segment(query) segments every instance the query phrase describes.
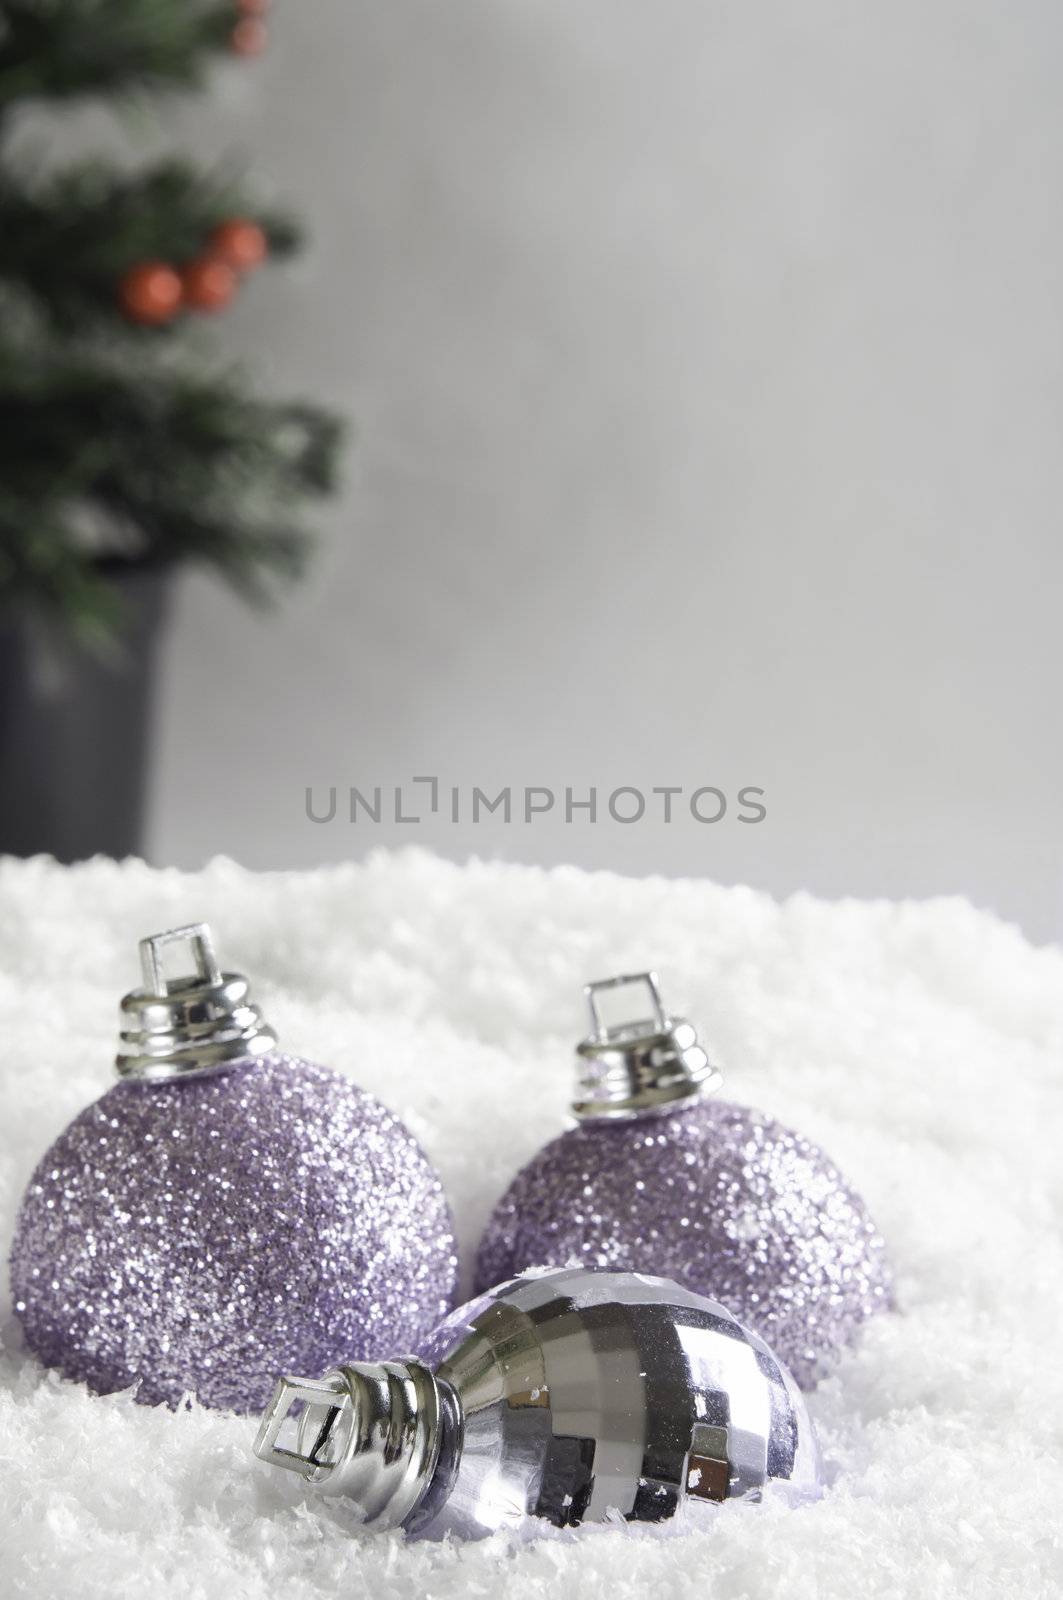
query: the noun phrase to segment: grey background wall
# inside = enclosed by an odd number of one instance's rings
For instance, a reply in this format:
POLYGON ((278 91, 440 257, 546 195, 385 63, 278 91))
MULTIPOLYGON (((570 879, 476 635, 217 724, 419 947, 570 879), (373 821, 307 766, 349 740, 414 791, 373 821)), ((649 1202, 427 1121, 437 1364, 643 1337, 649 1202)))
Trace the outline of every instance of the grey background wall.
POLYGON ((315 247, 296 271, 263 277, 223 326, 231 351, 253 355, 268 382, 338 401, 358 428, 345 496, 327 515, 315 573, 278 616, 261 620, 197 578, 183 586, 167 651, 153 790, 153 855, 187 865, 220 850, 263 868, 314 863, 393 843, 737 881, 835 895, 968 894, 1049 939, 1063 928, 1059 742, 1063 217, 1063 13, 1053 0, 890 0, 890 4, 707 0, 276 0, 271 53, 219 80, 210 103, 175 113, 169 127, 202 151, 239 151, 306 212, 315 247), (304 816, 305 787, 395 785, 421 773, 461 786, 590 785, 764 787, 769 816, 761 825, 572 821, 318 825, 304 816))

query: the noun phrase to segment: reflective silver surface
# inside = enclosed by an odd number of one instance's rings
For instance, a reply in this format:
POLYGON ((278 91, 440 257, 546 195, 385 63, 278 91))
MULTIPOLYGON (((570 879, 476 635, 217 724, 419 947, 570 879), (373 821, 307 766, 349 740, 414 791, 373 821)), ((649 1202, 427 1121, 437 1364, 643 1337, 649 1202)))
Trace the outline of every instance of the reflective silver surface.
POLYGON ((121 1078, 155 1081, 202 1076, 223 1069, 235 1061, 268 1054, 277 1044, 276 1036, 250 1001, 248 980, 241 975, 219 970, 208 925, 195 924, 156 934, 139 942, 143 987, 126 995, 121 1002, 121 1029, 116 1069, 121 1078), (167 979, 163 970, 163 950, 173 945, 186 945, 195 971, 189 976, 167 979))
POLYGON ((317 1384, 284 1378, 266 1412, 255 1448, 262 1460, 297 1471, 323 1490, 350 1495, 372 1527, 401 1523, 413 1535, 481 1537, 505 1526, 531 1532, 539 1522, 562 1526, 617 1517, 653 1524, 672 1517, 684 1501, 707 1512, 714 1502, 759 1492, 772 1480, 794 1501, 816 1497, 820 1488, 819 1451, 805 1405, 791 1377, 763 1343, 716 1303, 665 1280, 633 1274, 568 1269, 524 1274, 447 1317, 418 1358, 377 1367, 343 1367, 317 1384), (302 1401, 294 1446, 280 1442, 290 1407, 302 1401))
POLYGON ((670 1110, 697 1096, 711 1092, 722 1082, 722 1074, 710 1063, 692 1025, 686 1019, 670 1017, 664 1009, 656 973, 646 972, 592 982, 584 988, 592 1020, 592 1034, 577 1047, 577 1078, 571 1110, 579 1120, 624 1119, 670 1110), (600 1000, 603 993, 640 985, 649 992, 651 1017, 608 1025, 603 1017, 600 1000))

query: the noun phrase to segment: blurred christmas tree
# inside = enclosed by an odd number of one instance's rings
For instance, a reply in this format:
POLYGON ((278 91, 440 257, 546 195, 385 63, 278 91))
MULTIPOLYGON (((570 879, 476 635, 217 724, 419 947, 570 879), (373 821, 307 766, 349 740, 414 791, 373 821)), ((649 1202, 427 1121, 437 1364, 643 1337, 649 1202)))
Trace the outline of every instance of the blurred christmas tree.
POLYGON ((83 640, 118 636, 123 619, 121 575, 192 560, 213 566, 248 597, 267 595, 273 580, 299 571, 308 538, 299 516, 304 500, 332 487, 339 432, 337 421, 314 406, 263 400, 232 372, 214 370, 198 340, 181 337, 195 319, 228 304, 249 272, 294 250, 298 232, 286 218, 263 213, 233 186, 183 160, 167 160, 136 172, 98 161, 30 177, 10 157, 12 123, 23 107, 197 86, 218 53, 257 54, 265 39, 261 0, 0 0, 0 613, 44 612, 83 640))

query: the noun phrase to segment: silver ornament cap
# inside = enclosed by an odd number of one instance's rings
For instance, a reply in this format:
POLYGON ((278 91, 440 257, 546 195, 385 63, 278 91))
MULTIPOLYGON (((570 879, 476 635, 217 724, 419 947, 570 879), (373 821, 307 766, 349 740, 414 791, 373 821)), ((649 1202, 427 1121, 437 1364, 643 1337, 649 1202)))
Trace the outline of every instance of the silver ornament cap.
POLYGON ((720 1087, 722 1074, 709 1060, 690 1021, 670 1015, 664 1010, 657 973, 650 971, 592 982, 584 988, 590 1011, 593 1032, 577 1046, 577 1076, 571 1111, 579 1121, 620 1120, 667 1112, 720 1087), (650 996, 651 1016, 608 1025, 601 1012, 600 997, 603 993, 632 986, 643 986, 650 996))
POLYGON ((437 1467, 441 1442, 441 1393, 432 1371, 415 1357, 399 1361, 345 1364, 318 1381, 291 1377, 281 1378, 265 1411, 254 1446, 255 1455, 271 1465, 298 1472, 308 1483, 329 1493, 347 1495, 359 1505, 365 1526, 378 1530, 400 1526, 421 1501, 437 1467), (295 1450, 282 1446, 278 1439, 294 1405, 302 1405, 295 1450))
POLYGON ((159 1081, 201 1077, 221 1071, 238 1060, 266 1055, 276 1047, 277 1038, 249 997, 249 982, 242 974, 220 971, 208 925, 200 923, 165 931, 139 941, 143 986, 127 994, 120 1003, 121 1028, 115 1065, 119 1077, 130 1080, 159 1081), (189 974, 167 979, 163 969, 163 953, 168 947, 187 945, 193 969, 189 974))

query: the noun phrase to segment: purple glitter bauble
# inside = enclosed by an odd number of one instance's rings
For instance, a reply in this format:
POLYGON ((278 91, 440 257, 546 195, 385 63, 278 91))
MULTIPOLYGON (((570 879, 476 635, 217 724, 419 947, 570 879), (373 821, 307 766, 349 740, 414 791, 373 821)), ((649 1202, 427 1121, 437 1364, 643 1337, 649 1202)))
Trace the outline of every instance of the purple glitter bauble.
POLYGON ((206 1405, 248 1410, 263 1406, 280 1372, 325 1370, 341 1360, 387 1356, 416 1345, 453 1304, 457 1266, 453 1225, 440 1180, 413 1136, 387 1108, 344 1077, 320 1066, 276 1053, 216 1075, 183 1082, 118 1084, 78 1116, 42 1159, 21 1202, 11 1259, 13 1297, 28 1343, 43 1362, 103 1393, 136 1384, 139 1401, 174 1404, 191 1391, 206 1405))
POLYGON ((531 1266, 580 1266, 653 1273, 717 1300, 763 1338, 806 1386, 869 1315, 891 1304, 891 1281, 882 1240, 862 1202, 821 1150, 772 1119, 739 1105, 706 1100, 664 1115, 582 1124, 551 1142, 519 1173, 491 1216, 479 1250, 476 1279, 481 1291, 531 1266))

